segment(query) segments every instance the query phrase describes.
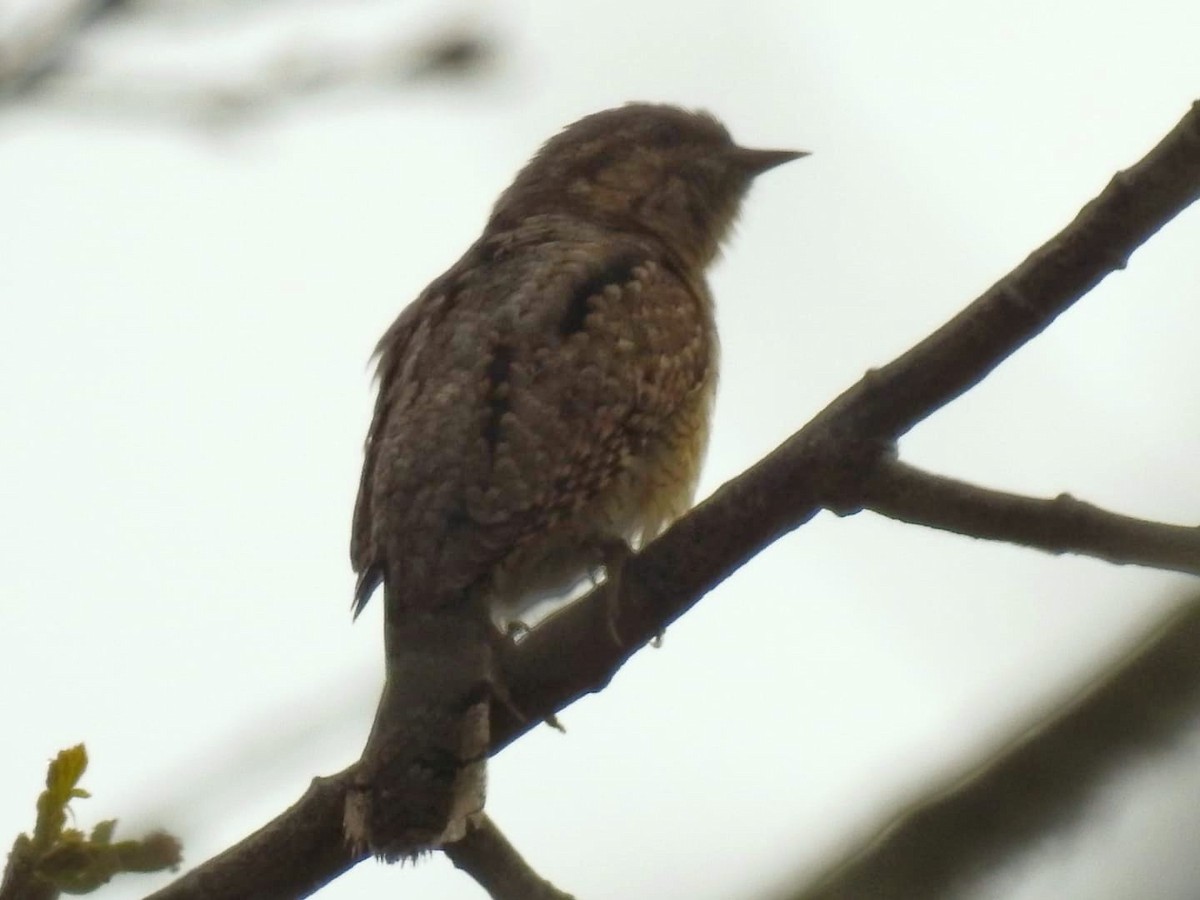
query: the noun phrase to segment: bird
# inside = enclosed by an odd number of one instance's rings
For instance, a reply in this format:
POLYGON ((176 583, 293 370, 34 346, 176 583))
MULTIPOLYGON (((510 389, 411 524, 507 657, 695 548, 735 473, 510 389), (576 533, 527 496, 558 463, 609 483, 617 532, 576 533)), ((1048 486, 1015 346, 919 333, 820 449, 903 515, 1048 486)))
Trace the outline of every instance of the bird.
POLYGON ((602 569, 615 577, 622 557, 649 542, 691 506, 708 440, 718 367, 718 337, 706 270, 718 255, 754 178, 807 152, 742 148, 712 114, 664 104, 631 103, 585 116, 547 140, 496 201, 479 239, 397 317, 376 346, 378 388, 353 518, 350 560, 358 577, 354 603, 356 617, 379 586, 383 588, 387 680, 365 759, 360 793, 346 809, 346 835, 388 858, 461 840, 484 806, 489 705, 504 695, 494 655, 505 642, 505 627, 540 599, 560 595, 602 569))

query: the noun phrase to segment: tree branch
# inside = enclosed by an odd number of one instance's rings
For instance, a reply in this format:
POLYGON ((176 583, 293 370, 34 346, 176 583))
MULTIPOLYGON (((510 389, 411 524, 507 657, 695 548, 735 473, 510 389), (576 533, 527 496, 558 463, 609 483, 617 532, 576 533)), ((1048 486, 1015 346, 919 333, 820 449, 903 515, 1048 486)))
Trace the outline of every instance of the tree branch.
POLYGON ((72 45, 89 26, 123 4, 120 0, 55 0, 42 4, 35 15, 27 15, 21 25, 0 36, 0 98, 10 98, 28 93, 39 87, 45 77, 59 68, 72 51, 72 45))
MULTIPOLYGON (((1118 175, 1065 229, 944 326, 887 366, 868 374, 765 459, 723 487, 627 563, 623 573, 618 632, 631 643, 621 648, 611 640, 604 590, 593 592, 535 629, 504 662, 508 688, 523 717, 496 703, 492 710, 493 753, 585 693, 601 690, 629 657, 756 553, 810 519, 824 506, 848 513, 847 498, 862 496, 862 484, 900 436, 932 412, 970 388, 1132 254, 1137 247, 1200 195, 1200 102, 1140 163, 1118 175)), ((315 782, 298 803, 263 828, 152 896, 156 900, 178 900, 251 895, 262 899, 303 897, 362 859, 348 852, 341 833, 342 805, 351 769, 315 782)))
POLYGON ((923 471, 894 459, 879 462, 864 484, 860 500, 864 507, 895 519, 984 539, 1004 541, 1057 554, 1072 553, 1095 557, 1116 564, 1134 564, 1200 576, 1200 528, 1170 525, 1116 514, 1063 494, 1051 499, 1030 498, 988 489, 923 471))
POLYGON ((10 851, 3 875, 0 879, 0 900, 59 900, 61 892, 52 882, 38 877, 36 870, 36 856, 30 853, 19 837, 10 851))
POLYGON ((967 775, 948 780, 941 790, 933 790, 886 823, 871 839, 806 888, 781 894, 794 900, 848 900, 865 897, 942 897, 964 888, 1034 840, 1044 840, 1048 832, 1077 819, 1096 786, 1138 757, 1163 749, 1193 725, 1200 702, 1200 603, 1193 601, 1172 612, 1119 661, 1111 664, 1059 712, 1035 726, 967 775))
POLYGON ((495 900, 573 900, 572 896, 562 892, 543 879, 531 868, 488 816, 484 814, 464 838, 446 847, 445 852, 455 866, 471 875, 495 900))
MULTIPOLYGON (((76 107, 90 114, 100 111, 205 125, 242 125, 290 100, 348 87, 393 88, 431 77, 460 77, 478 75, 497 53, 492 39, 480 28, 463 24, 447 25, 423 37, 411 37, 399 23, 383 19, 365 36, 352 37, 308 29, 310 37, 281 37, 249 64, 228 53, 213 57, 213 46, 234 45, 239 35, 253 34, 262 4, 244 4, 255 16, 231 14, 227 4, 206 4, 187 10, 170 3, 171 11, 125 0, 43 0, 41 5, 0 34, 0 100, 52 103, 61 108, 76 107), (130 68, 128 54, 116 58, 101 52, 87 52, 89 39, 113 19, 135 34, 128 24, 173 18, 176 28, 155 31, 155 43, 177 39, 166 69, 158 59, 130 68), (193 35, 202 31, 206 40, 196 42, 193 35)), ((285 26, 298 12, 280 3, 275 17, 285 26)), ((283 28, 281 36, 295 29, 283 28)))

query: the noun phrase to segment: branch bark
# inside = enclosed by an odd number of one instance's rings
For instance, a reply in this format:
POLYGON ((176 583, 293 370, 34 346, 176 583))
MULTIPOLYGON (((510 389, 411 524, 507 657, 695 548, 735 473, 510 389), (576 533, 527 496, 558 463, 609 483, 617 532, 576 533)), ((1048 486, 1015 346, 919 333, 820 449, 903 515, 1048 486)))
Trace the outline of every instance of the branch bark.
POLYGON ((478 884, 485 889, 494 900, 574 900, 571 895, 564 893, 542 878, 531 868, 485 813, 463 839, 447 846, 445 852, 455 866, 471 875, 478 884))
POLYGON ((61 892, 55 885, 38 877, 35 868, 36 857, 28 851, 28 847, 23 845, 22 839, 18 838, 11 849, 0 885, 0 900, 59 900, 61 892))
MULTIPOLYGON (((1141 162, 1119 174, 1066 228, 945 325, 888 365, 869 373, 765 459, 724 486, 626 564, 617 629, 630 645, 617 647, 611 638, 604 591, 594 592, 535 629, 504 663, 508 686, 522 716, 496 703, 492 711, 493 753, 584 694, 602 689, 628 658, 750 558, 827 507, 844 514, 859 509, 864 485, 881 462, 891 458, 896 440, 928 415, 969 389, 1113 270, 1120 268, 1139 245, 1200 196, 1200 102, 1141 162)), ((259 831, 152 896, 156 900, 254 896, 265 900, 306 896, 362 859, 348 850, 341 834, 342 803, 352 769, 315 782, 296 804, 259 831)))
POLYGON ((1200 528, 1164 524, 1115 514, 1062 493, 1053 499, 1030 498, 988 489, 923 471, 894 459, 880 462, 863 485, 861 502, 865 508, 893 518, 974 537, 1013 543, 1057 554, 1069 553, 1086 555, 1117 564, 1133 564, 1200 576, 1200 528))
POLYGON ((29 93, 39 86, 46 75, 56 70, 71 53, 72 45, 89 25, 121 5, 119 0, 54 0, 43 5, 35 15, 25 17, 23 27, 5 35, 6 40, 0 46, 0 98, 10 98, 29 93))

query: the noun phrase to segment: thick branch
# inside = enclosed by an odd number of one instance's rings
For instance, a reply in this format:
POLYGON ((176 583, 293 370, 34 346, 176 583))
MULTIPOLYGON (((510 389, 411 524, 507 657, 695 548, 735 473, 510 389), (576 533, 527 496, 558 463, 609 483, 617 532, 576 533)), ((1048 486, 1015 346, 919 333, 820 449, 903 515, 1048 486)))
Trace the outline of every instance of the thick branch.
POLYGON ((1200 104, 1198 100, 1169 134, 1137 164, 1115 175, 1102 193, 1083 208, 1076 219, 960 313, 906 353, 858 384, 820 415, 817 421, 837 418, 840 432, 851 428, 861 438, 898 438, 940 407, 964 393, 1114 270, 1123 269, 1134 251, 1177 214, 1200 197, 1200 104))
MULTIPOLYGON (((864 480, 894 440, 926 416, 971 387, 1109 272, 1121 266, 1135 249, 1200 195, 1200 103, 1141 162, 1120 175, 1063 231, 942 328, 890 364, 864 378, 764 460, 723 487, 628 563, 623 574, 619 632, 630 644, 622 649, 611 641, 603 595, 595 592, 536 629, 506 663, 508 687, 524 718, 497 704, 492 708, 493 753, 581 695, 601 689, 632 653, 694 605, 701 597, 758 552, 846 494, 845 479, 864 480)), ((341 832, 342 799, 350 770, 314 784, 300 801, 267 826, 156 894, 154 900, 252 896, 264 899, 304 896, 360 860, 345 848, 341 832)))
POLYGON ((955 778, 896 816, 869 841, 813 884, 781 895, 798 900, 848 900, 867 897, 940 897, 953 895, 1019 850, 1079 817, 1093 789, 1134 759, 1172 744, 1193 724, 1200 701, 1200 606, 1195 600, 1170 615, 1126 657, 1114 663, 1065 708, 1031 730, 965 777, 955 778))
POLYGON ((455 866, 471 875, 478 884, 485 889, 494 900, 573 900, 571 895, 563 893, 539 876, 526 862, 488 816, 484 815, 463 839, 446 847, 445 852, 455 866))
POLYGON ((0 884, 0 900, 59 900, 61 892, 54 884, 38 876, 36 869, 37 854, 33 853, 23 835, 18 837, 9 853, 8 860, 0 884))
POLYGON ((892 518, 980 538, 1010 542, 1058 554, 1069 553, 1088 555, 1116 564, 1134 564, 1200 576, 1200 528, 1170 525, 1128 517, 1109 512, 1064 494, 1052 499, 1029 498, 988 489, 922 471, 892 458, 879 463, 864 483, 860 500, 864 507, 892 518))

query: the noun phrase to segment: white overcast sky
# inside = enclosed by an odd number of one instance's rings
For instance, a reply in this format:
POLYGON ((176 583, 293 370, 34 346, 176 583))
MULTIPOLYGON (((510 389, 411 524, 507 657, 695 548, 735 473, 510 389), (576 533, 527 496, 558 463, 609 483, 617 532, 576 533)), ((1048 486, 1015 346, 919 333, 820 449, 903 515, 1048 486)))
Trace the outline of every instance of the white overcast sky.
MULTIPOLYGON (((1155 144, 1200 93, 1200 6, 1192 0, 1029 2, 524 2, 345 5, 348 34, 400 20, 418 34, 446 21, 480 21, 498 36, 500 56, 491 78, 290 102, 257 124, 220 132, 79 107, 0 108, 0 657, 8 668, 0 758, 0 845, 30 825, 47 757, 82 739, 92 755, 79 824, 117 815, 131 832, 160 825, 182 836, 188 865, 203 860, 292 803, 310 780, 358 757, 382 677, 378 603, 351 626, 348 528, 372 397, 368 354, 396 313, 474 239, 494 198, 540 141, 577 116, 637 98, 711 109, 745 145, 810 149, 814 156, 766 175, 753 190, 731 248, 713 273, 724 350, 721 388, 703 495, 762 456, 871 366, 886 362, 964 305, 1068 221, 1112 176, 1155 144)), ((565 711, 566 736, 542 727, 492 762, 489 810, 544 875, 584 898, 741 898, 824 861, 948 769, 966 764, 1054 700, 1160 614, 1183 579, 943 535, 863 515, 842 521, 826 514, 752 561, 621 672, 608 690, 565 711)), ((1200 210, 1192 208, 985 383, 917 429, 900 448, 910 462, 996 487, 1045 496, 1065 491, 1123 512, 1187 524, 1199 522, 1200 210)), ((1198 730, 1190 742, 1098 795, 1091 818, 980 891, 978 897, 1183 900, 1200 884, 1198 730)), ((480 898, 479 887, 438 858, 411 869, 363 863, 320 896, 480 898)), ((155 56, 153 33, 107 35, 92 50, 107 61, 155 56)), ((302 3, 284 20, 299 44, 332 39, 330 17, 302 3)), ((102 897, 139 898, 166 878, 115 881, 102 897)))

